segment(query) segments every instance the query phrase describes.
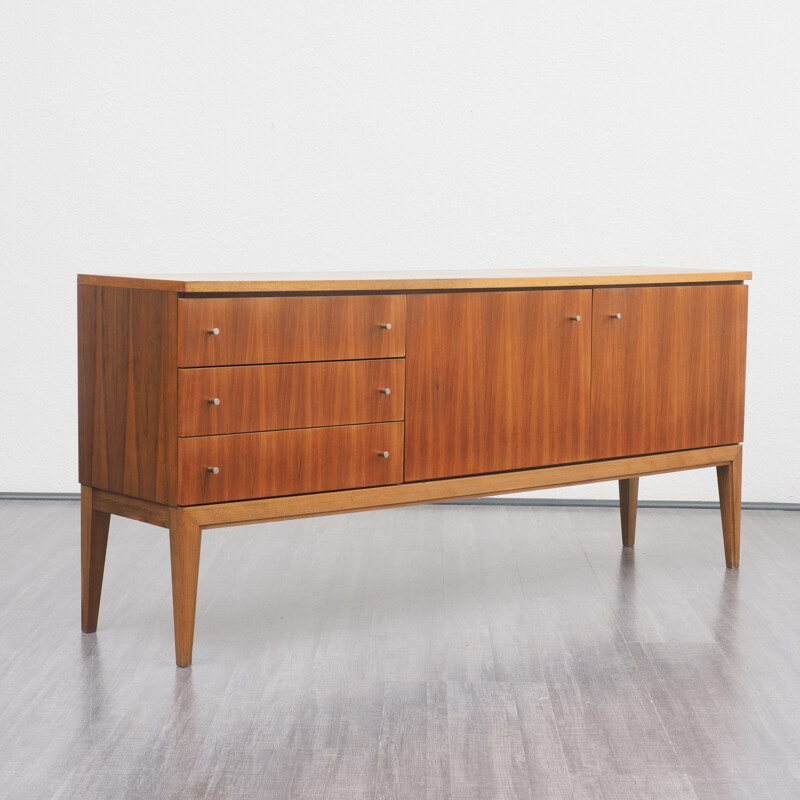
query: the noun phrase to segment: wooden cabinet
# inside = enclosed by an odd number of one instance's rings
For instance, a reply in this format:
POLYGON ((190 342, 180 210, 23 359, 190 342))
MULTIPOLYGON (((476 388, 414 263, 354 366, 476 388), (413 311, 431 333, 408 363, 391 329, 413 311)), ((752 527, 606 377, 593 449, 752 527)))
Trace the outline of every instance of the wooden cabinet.
POLYGON ((631 272, 623 270, 348 276, 79 276, 79 474, 82 487, 82 628, 96 630, 110 514, 133 517, 169 529, 177 664, 191 664, 201 530, 213 527, 480 496, 603 480, 619 480, 623 545, 634 544, 638 479, 643 475, 709 466, 718 470, 726 565, 738 567, 747 293, 748 273, 631 272))

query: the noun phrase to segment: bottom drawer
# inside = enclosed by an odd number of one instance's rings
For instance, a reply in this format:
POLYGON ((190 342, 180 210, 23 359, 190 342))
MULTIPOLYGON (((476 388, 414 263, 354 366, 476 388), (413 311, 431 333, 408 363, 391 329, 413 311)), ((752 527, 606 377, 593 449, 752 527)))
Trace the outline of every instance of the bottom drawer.
POLYGON ((184 438, 179 440, 179 505, 191 505, 400 483, 403 479, 403 423, 372 424, 184 438), (381 456, 385 452, 390 453, 388 458, 381 456))

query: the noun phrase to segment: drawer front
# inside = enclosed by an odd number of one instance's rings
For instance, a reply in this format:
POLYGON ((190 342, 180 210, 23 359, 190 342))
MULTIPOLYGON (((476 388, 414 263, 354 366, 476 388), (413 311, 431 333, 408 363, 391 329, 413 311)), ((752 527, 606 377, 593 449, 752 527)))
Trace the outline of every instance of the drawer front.
POLYGON ((380 424, 304 429, 179 439, 179 505, 188 505, 230 501, 400 483, 403 479, 403 423, 380 424), (389 452, 389 458, 381 457, 383 452, 389 452))
POLYGON ((261 431, 394 421, 403 420, 405 362, 401 359, 350 361, 183 369, 179 371, 179 435, 185 437, 253 431, 261 431))
POLYGON ((187 367, 402 357, 405 349, 405 295, 354 295, 348 296, 259 297, 185 298, 179 300, 179 366, 187 367))

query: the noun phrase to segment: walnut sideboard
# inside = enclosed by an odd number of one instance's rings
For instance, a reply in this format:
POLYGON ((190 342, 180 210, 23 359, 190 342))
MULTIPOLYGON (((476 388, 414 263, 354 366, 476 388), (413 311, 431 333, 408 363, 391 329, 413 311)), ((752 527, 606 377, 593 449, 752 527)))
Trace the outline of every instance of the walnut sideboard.
POLYGON ((726 566, 738 567, 748 272, 645 270, 313 274, 113 276, 78 276, 79 425, 82 514, 82 630, 96 631, 111 513, 169 528, 176 658, 179 667, 191 664, 202 529, 473 497, 608 480, 618 480, 623 546, 633 546, 639 476, 702 467, 717 467, 726 566))

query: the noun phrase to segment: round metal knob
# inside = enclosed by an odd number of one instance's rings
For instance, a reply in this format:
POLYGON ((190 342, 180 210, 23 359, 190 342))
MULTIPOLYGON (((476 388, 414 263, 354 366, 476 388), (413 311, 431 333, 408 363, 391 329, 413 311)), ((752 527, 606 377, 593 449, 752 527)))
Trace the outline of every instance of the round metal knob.
POLYGON ((219 328, 215 327, 208 331, 209 334, 217 336, 220 332, 219 328))
POLYGON ((615 313, 617 314, 612 314, 611 317, 613 319, 621 319, 621 313, 615 313))
POLYGON ((388 451, 378 452, 378 456, 382 458, 389 458, 390 454, 388 451))
POLYGON ((579 315, 574 315, 576 316, 571 316, 568 318, 572 321, 576 321, 577 322, 581 321, 581 316, 579 315))
POLYGON ((384 388, 380 388, 379 392, 386 395, 390 395, 392 390, 388 387, 384 388))
POLYGON ((219 474, 220 470, 218 467, 215 466, 211 467, 211 466, 207 468, 208 472, 215 475, 219 474))
POLYGON ((220 404, 220 399, 216 397, 208 400, 208 403, 215 406, 219 406, 220 404))
POLYGON ((387 330, 391 330, 392 328, 392 324, 390 323, 384 323, 380 325, 381 328, 387 330))

